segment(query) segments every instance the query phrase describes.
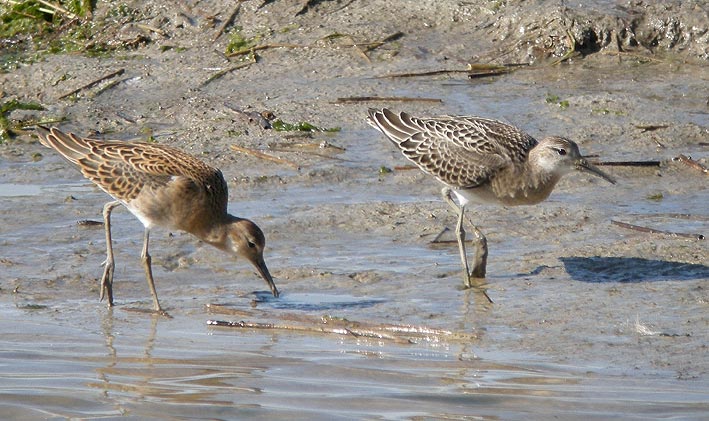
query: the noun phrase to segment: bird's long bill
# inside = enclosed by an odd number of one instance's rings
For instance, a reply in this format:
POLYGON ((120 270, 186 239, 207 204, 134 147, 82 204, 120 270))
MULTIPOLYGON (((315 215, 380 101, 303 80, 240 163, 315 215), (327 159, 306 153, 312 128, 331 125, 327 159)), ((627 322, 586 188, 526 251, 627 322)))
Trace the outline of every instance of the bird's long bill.
POLYGON ((612 177, 601 170, 592 164, 588 163, 586 159, 581 159, 576 162, 576 167, 578 170, 592 174, 604 179, 612 184, 616 184, 616 180, 612 177))
POLYGON ((266 282, 269 286, 271 290, 274 297, 279 297, 279 292, 267 267, 264 261, 262 260, 259 262, 254 262, 254 265, 261 276, 266 282))

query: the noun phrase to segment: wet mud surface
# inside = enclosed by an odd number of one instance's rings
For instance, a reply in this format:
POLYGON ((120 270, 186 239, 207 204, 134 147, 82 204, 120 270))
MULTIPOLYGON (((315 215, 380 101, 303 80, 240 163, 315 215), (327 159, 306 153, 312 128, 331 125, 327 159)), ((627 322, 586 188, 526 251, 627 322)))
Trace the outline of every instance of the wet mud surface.
MULTIPOLYGON (((299 4, 244 2, 235 22, 247 36, 261 35, 267 42, 311 46, 263 50, 256 63, 204 84, 217 71, 236 65, 223 57, 224 41, 206 16, 232 10, 218 1, 173 9, 148 2, 145 11, 169 34, 121 56, 98 58, 59 54, 1 75, 3 97, 39 101, 47 111, 17 112, 9 117, 63 118, 62 129, 120 139, 152 139, 187 150, 222 170, 229 183, 231 213, 257 221, 267 236, 266 261, 283 296, 268 299, 265 284, 245 262, 237 262, 186 234, 156 229, 150 237, 157 291, 172 319, 145 314, 152 304, 139 260, 143 226, 124 209, 114 212, 115 309, 98 302, 98 281, 105 252, 103 228, 78 221, 99 220, 107 196, 28 134, 0 145, 0 409, 6 418, 184 418, 407 419, 482 417, 508 419, 653 417, 700 418, 709 408, 708 249, 706 239, 628 229, 617 222, 674 233, 709 234, 707 174, 675 158, 683 153, 706 167, 709 146, 705 31, 680 31, 671 47, 664 31, 651 56, 620 33, 621 51, 598 42, 598 52, 552 65, 555 45, 535 46, 510 37, 510 28, 544 12, 520 13, 513 2, 500 8, 422 5, 417 11, 390 1, 375 13, 358 2, 321 2, 300 14, 299 4), (430 244, 443 229, 453 229, 456 217, 439 197, 440 184, 415 169, 364 121, 367 108, 384 106, 418 115, 465 114, 493 117, 517 125, 538 138, 557 134, 574 140, 595 161, 660 161, 659 167, 604 166, 619 182, 616 186, 580 173, 565 177, 548 200, 533 207, 474 207, 468 213, 487 235, 490 252, 485 290, 495 303, 490 305, 478 290, 462 290, 457 244, 430 244), (296 319, 314 329, 322 316, 377 325, 413 326, 432 330, 430 336, 373 337, 290 329, 296 319), (509 57, 496 62, 526 62, 531 51, 537 66, 490 78, 468 79, 464 72, 421 77, 380 78, 389 74, 463 68, 475 57, 509 57), (307 122, 339 132, 283 133, 250 122, 232 108, 271 112, 284 122, 307 122), (350 34, 357 42, 380 40, 401 30, 405 36, 365 53, 347 44, 322 40, 334 32, 350 34), (56 98, 117 69, 126 69, 117 85, 97 94, 92 88, 66 100, 56 98), (400 101, 337 102, 352 96, 427 97, 442 102, 400 101), (231 144, 267 152, 289 162, 273 162, 232 150, 231 144), (261 327, 239 328, 209 326, 207 320, 248 321, 261 327)), ((638 15, 613 2, 598 1, 565 12, 617 21, 638 15)), ((698 2, 671 9, 679 28, 697 28, 698 2)), ((648 16, 635 26, 638 45, 647 37, 648 16)), ((616 27, 595 19, 598 35, 616 27)), ((539 18, 535 30, 555 28, 539 18)))

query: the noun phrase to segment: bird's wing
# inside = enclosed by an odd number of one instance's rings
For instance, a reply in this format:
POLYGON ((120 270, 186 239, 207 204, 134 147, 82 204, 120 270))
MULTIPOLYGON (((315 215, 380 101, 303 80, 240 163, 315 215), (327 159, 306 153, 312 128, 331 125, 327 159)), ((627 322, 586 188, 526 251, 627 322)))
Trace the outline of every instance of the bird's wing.
POLYGON ((444 183, 456 187, 471 188, 486 182, 500 170, 516 162, 524 161, 529 150, 537 144, 536 140, 514 127, 495 120, 473 117, 446 116, 433 118, 415 118, 406 113, 395 113, 383 108, 383 110, 370 110, 369 123, 384 134, 401 149, 405 156, 426 172, 434 176, 444 183))
POLYGON ((204 187, 206 193, 222 207, 226 208, 228 192, 226 183, 220 171, 206 164, 194 157, 177 149, 162 145, 140 142, 129 142, 81 138, 73 134, 67 134, 55 128, 49 129, 41 128, 37 130, 42 144, 56 150, 68 160, 78 166, 83 175, 109 194, 122 201, 129 202, 138 196, 145 188, 156 189, 176 180, 193 185, 192 188, 204 187))

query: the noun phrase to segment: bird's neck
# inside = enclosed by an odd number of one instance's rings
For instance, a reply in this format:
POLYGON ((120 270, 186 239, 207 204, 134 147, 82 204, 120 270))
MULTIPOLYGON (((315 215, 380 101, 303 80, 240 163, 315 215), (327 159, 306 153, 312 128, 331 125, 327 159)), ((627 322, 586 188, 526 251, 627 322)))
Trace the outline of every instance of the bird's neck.
POLYGON ((238 218, 232 216, 227 213, 223 219, 209 221, 212 223, 199 226, 195 226, 194 229, 189 231, 192 234, 201 240, 223 251, 228 251, 229 247, 229 238, 228 233, 230 224, 238 218))
POLYGON ((560 177, 560 176, 552 172, 547 171, 542 167, 525 163, 524 167, 511 169, 501 173, 492 180, 491 187, 492 191, 498 202, 508 206, 533 205, 543 201, 548 197, 553 190, 560 177))
POLYGON ((534 203, 538 203, 544 200, 550 195, 561 176, 557 172, 543 166, 530 157, 529 161, 527 163, 527 176, 522 178, 525 180, 523 188, 526 196, 530 198, 534 203))

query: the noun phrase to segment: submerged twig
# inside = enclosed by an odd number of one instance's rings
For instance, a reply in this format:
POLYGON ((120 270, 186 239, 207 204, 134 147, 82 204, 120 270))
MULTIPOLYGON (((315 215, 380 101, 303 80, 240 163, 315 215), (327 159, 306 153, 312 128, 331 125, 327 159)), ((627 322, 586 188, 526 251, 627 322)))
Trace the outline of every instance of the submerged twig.
POLYGON ((463 342, 471 342, 477 339, 477 335, 464 332, 456 332, 420 326, 388 324, 380 323, 359 322, 327 316, 315 317, 305 315, 281 314, 280 316, 283 320, 277 323, 263 322, 208 320, 207 325, 236 328, 263 329, 271 330, 273 329, 294 331, 308 333, 320 333, 352 336, 356 338, 372 338, 382 340, 388 340, 405 344, 414 344, 421 341, 438 342, 445 340, 455 340, 463 342))
POLYGON ((100 83, 105 80, 121 75, 126 71, 122 68, 118 70, 101 77, 93 81, 70 92, 60 96, 58 99, 63 99, 70 96, 75 94, 83 90, 88 89, 100 83))
POLYGON ((235 151, 238 152, 253 156, 257 158, 266 160, 290 166, 296 169, 300 169, 300 165, 292 161, 275 156, 256 150, 248 148, 235 145, 230 145, 230 148, 235 151))
POLYGON ((662 230, 659 230, 647 227, 632 224, 614 220, 610 220, 612 224, 628 229, 646 233, 659 234, 669 235, 678 237, 698 239, 699 240, 704 240, 705 236, 702 234, 680 233, 662 230))
MULTIPOLYGON (((354 329, 355 330, 344 327, 314 326, 302 326, 291 324, 282 324, 240 321, 236 322, 223 321, 215 320, 208 320, 207 325, 226 327, 257 329, 271 329, 295 331, 314 333, 321 333, 353 336, 358 338, 362 337, 379 339, 392 340, 399 342, 401 339, 383 332, 369 331, 354 329)), ((411 343, 409 340, 403 342, 411 343)))

